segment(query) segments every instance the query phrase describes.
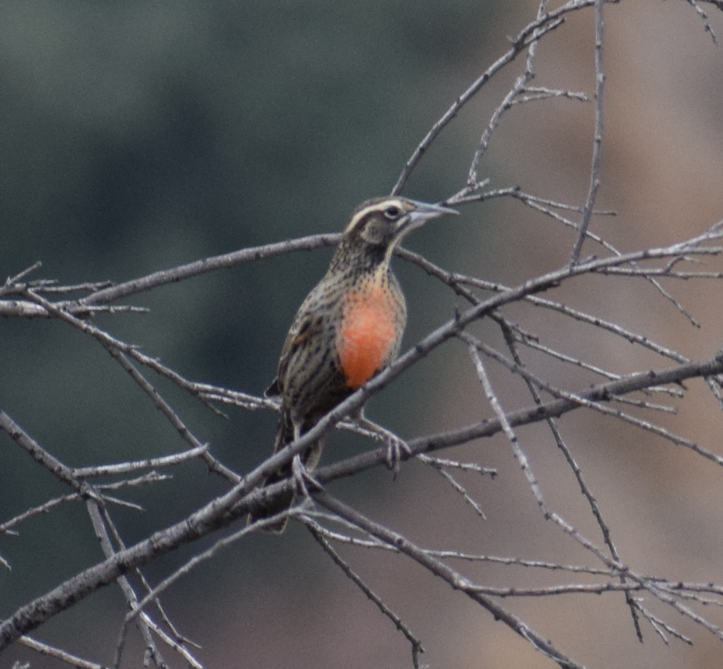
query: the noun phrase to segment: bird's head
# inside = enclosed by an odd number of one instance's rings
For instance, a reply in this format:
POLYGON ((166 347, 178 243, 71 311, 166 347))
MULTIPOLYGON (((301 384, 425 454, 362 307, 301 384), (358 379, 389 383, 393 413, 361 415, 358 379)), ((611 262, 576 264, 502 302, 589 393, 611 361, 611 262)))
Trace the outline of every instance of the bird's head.
POLYGON ((420 202, 397 196, 377 198, 363 202, 353 211, 344 231, 340 250, 343 256, 348 256, 350 252, 364 254, 378 262, 388 261, 395 247, 408 233, 424 224, 428 220, 448 214, 458 214, 456 210, 441 205, 420 202))

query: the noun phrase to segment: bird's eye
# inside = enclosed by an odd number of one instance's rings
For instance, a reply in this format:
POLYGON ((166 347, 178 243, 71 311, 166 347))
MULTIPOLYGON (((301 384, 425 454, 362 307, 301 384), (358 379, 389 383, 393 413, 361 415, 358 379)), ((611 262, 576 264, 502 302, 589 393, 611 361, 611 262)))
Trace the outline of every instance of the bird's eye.
POLYGON ((388 219, 393 220, 399 217, 401 211, 399 207, 393 205, 388 207, 384 210, 384 214, 388 219))

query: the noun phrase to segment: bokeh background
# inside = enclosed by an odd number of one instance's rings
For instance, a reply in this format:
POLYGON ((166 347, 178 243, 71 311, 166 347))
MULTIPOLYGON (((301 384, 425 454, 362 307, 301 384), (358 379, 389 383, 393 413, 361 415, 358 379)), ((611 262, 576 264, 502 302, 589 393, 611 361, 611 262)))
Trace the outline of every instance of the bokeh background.
MULTIPOLYGON (((350 209, 367 197, 389 192, 410 153, 434 121, 534 15, 536 4, 525 0, 369 0, 358 4, 313 0, 180 0, 174 3, 5 0, 0 4, 0 273, 13 275, 41 259, 40 276, 62 282, 121 281, 233 249, 341 228, 350 209)), ((723 57, 693 9, 683 1, 641 0, 606 6, 607 103, 601 204, 620 213, 594 225, 624 250, 666 244, 695 234, 723 217, 723 57)), ((178 583, 164 599, 180 629, 204 647, 197 654, 209 667, 410 667, 408 644, 325 556, 302 528, 292 527, 281 537, 253 536, 178 583)), ((327 249, 253 263, 169 286, 132 300, 152 313, 98 318, 98 322, 191 378, 259 394, 272 378, 284 334, 296 306, 323 271, 332 251, 327 249)), ((66 464, 80 465, 165 454, 178 447, 177 437, 142 393, 98 345, 57 322, 4 320, 0 324, 0 406, 66 464)), ((723 472, 713 464, 597 416, 567 418, 563 425, 621 545, 622 558, 642 570, 686 579, 721 580, 723 547, 723 472)), ((427 545, 453 545, 481 552, 580 561, 581 552, 544 524, 503 440, 483 445, 486 461, 501 472, 495 482, 473 483, 489 519, 482 523, 424 468, 410 463, 395 484, 387 472, 371 472, 333 490, 427 545)), ((552 665, 474 605, 400 559, 345 553, 423 640, 432 667, 547 667, 552 665)), ((563 264, 573 237, 515 202, 490 202, 418 232, 406 245, 447 267, 512 284, 563 264)), ((665 646, 647 627, 645 644, 637 643, 621 597, 505 602, 579 661, 593 667, 695 669, 723 664, 723 646, 713 636, 666 612, 696 644, 665 646)), ((540 196, 581 204, 587 189, 593 106, 562 100, 531 105, 506 117, 481 168, 495 186, 519 186, 540 196)), ((102 556, 80 506, 69 506, 20 526, 20 537, 0 536, 0 552, 14 567, 0 573, 0 617, 102 556)), ((644 284, 611 282, 578 287, 564 295, 587 309, 641 330, 692 357, 709 357, 721 344, 720 287, 675 285, 676 294, 704 325, 699 331, 644 284)), ((370 403, 369 415, 412 437, 476 419, 482 402, 462 346, 452 344, 428 359, 370 403)), ((461 188, 480 130, 517 72, 508 72, 490 85, 431 149, 404 194, 435 201, 461 188)), ((158 384, 195 432, 225 462, 242 472, 268 453, 276 416, 233 409, 225 421, 163 383, 158 384)), ((124 605, 119 592, 109 588, 43 626, 36 636, 100 662, 110 662, 124 605)), ((116 512, 127 543, 175 520, 221 489, 198 465, 176 470, 174 481, 127 494, 153 513, 116 512)), ((536 84, 593 92, 593 36, 590 12, 572 19, 542 44, 536 84)), ((4 436, 0 436, 0 520, 65 491, 4 436)), ((631 347, 538 315, 530 323, 557 345, 622 372, 639 369, 652 360, 631 347)), ((520 434, 550 502, 592 535, 594 529, 564 466, 543 433, 520 434)), ((396 263, 411 309, 407 345, 453 314, 449 293, 417 268, 396 263)), ((719 407, 696 381, 690 402, 670 426, 721 453, 719 407)), ((526 583, 526 573, 486 566, 469 572, 488 584, 526 583)), ((0 657, 2 669, 22 658, 38 669, 62 666, 17 646, 0 657)), ((155 581, 192 554, 186 549, 147 570, 155 581)), ((369 444, 345 434, 332 437, 336 454, 350 454, 369 444)), ((140 666, 138 640, 131 634, 123 667, 140 666)), ((522 397, 496 373, 501 395, 514 407, 522 397)), ((710 9, 712 26, 723 37, 723 21, 710 9)))

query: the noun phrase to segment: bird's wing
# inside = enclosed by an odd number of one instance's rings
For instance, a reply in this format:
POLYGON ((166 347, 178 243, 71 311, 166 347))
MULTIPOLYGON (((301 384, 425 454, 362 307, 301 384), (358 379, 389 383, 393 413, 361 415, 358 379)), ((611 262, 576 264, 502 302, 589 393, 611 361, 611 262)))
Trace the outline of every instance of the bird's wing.
POLYGON ((323 328, 323 318, 320 314, 310 312, 304 313, 300 312, 294 321, 287 335, 281 354, 276 378, 266 391, 267 396, 278 396, 283 394, 286 373, 291 361, 305 345, 310 340, 321 335, 323 328))

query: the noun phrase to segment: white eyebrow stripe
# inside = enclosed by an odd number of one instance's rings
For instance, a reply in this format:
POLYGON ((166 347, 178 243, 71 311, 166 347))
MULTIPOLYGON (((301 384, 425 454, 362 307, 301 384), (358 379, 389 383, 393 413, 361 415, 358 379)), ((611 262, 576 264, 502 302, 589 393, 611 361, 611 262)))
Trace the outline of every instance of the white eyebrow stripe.
POLYGON ((396 206, 404 211, 406 208, 407 201, 395 198, 390 198, 383 201, 372 204, 364 208, 356 213, 347 226, 345 231, 347 232, 353 229, 370 213, 376 211, 381 211, 390 206, 396 206))

